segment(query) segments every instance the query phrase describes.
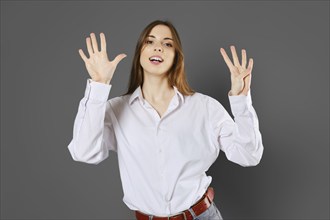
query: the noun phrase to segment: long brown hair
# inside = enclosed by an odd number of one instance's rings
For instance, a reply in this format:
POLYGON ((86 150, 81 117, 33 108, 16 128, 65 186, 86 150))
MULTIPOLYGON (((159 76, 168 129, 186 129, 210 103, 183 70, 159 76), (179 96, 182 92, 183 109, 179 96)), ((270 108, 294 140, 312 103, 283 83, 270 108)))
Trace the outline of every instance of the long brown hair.
POLYGON ((189 85, 186 79, 185 71, 184 66, 184 58, 181 41, 177 31, 173 25, 170 21, 155 20, 145 27, 140 36, 137 43, 131 69, 131 73, 128 86, 128 91, 123 95, 132 94, 138 86, 143 85, 144 78, 143 73, 143 69, 140 63, 140 58, 141 50, 145 43, 147 37, 153 28, 158 25, 164 25, 168 27, 171 31, 174 43, 175 53, 174 61, 172 66, 167 73, 167 77, 170 85, 172 86, 176 86, 179 91, 184 95, 193 95, 195 92, 189 85))

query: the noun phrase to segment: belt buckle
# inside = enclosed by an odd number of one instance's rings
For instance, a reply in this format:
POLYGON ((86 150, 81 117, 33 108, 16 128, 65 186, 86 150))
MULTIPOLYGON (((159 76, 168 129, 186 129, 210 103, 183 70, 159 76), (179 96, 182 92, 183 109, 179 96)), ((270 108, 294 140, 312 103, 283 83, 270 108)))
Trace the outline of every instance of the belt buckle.
POLYGON ((171 217, 183 214, 184 218, 184 220, 188 220, 187 219, 185 211, 183 211, 175 215, 169 216, 167 216, 167 220, 170 220, 171 217))
MULTIPOLYGON (((184 218, 184 220, 188 220, 187 219, 185 211, 183 211, 180 213, 178 214, 183 214, 184 218)), ((168 219, 169 220, 169 216, 168 219)))
POLYGON ((183 212, 184 218, 184 220, 187 220, 186 214, 187 213, 183 212))

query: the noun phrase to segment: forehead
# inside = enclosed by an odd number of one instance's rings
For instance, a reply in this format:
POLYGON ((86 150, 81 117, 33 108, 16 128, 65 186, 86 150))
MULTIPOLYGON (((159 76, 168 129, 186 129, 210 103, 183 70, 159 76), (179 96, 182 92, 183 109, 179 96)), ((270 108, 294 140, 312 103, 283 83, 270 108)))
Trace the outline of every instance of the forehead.
POLYGON ((153 27, 149 34, 150 35, 152 35, 156 37, 156 38, 160 38, 162 39, 166 37, 172 38, 172 34, 170 28, 168 26, 164 25, 155 25, 157 26, 153 27))

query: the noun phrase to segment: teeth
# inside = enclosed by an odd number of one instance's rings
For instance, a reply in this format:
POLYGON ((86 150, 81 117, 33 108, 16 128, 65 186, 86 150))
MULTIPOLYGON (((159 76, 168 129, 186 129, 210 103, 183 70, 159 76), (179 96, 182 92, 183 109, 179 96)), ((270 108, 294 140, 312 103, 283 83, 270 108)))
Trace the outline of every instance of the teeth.
POLYGON ((163 60, 161 58, 157 57, 152 57, 148 59, 152 61, 157 61, 162 62, 163 60))

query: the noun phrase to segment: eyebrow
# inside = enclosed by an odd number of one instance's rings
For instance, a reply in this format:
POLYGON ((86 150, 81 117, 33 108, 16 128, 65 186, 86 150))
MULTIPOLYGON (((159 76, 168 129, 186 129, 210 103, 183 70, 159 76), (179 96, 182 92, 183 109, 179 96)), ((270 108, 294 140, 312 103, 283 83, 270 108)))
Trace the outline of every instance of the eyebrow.
MULTIPOLYGON (((168 37, 165 37, 164 40, 172 40, 173 42, 173 39, 168 37)), ((148 35, 148 37, 156 38, 156 37, 152 35, 148 35)))

